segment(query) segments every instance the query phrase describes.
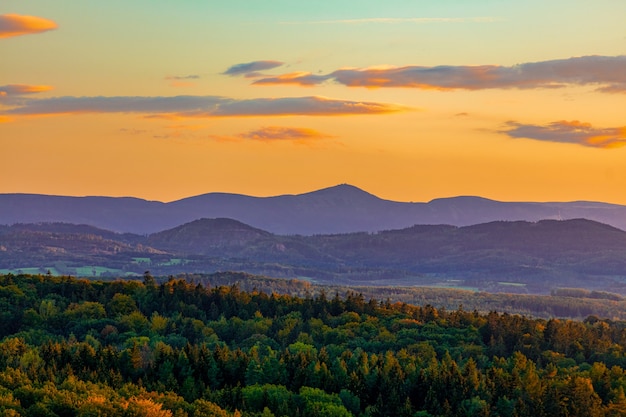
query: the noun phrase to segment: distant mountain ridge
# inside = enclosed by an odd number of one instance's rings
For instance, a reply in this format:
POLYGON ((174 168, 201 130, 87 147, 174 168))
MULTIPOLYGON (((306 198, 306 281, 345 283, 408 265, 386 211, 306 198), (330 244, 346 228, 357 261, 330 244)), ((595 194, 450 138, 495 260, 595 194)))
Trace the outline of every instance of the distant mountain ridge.
POLYGON ((59 222, 89 225, 118 232, 127 232, 145 235, 157 232, 202 218, 228 218, 237 220, 256 228, 282 235, 306 235, 378 231, 404 228, 417 224, 447 224, 457 226, 465 226, 496 221, 537 221, 547 219, 560 219, 585 218, 626 230, 626 206, 597 202, 501 202, 478 197, 466 196, 436 199, 426 203, 400 202, 385 200, 351 185, 343 184, 303 194, 266 197, 255 197, 239 194, 209 193, 166 203, 127 197, 74 197, 31 194, 0 194, 0 224, 59 222))

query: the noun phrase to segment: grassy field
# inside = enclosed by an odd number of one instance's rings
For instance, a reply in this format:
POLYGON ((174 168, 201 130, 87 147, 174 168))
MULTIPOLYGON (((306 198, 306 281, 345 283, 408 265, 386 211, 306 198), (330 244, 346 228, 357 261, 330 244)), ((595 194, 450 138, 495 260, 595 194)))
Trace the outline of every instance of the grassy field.
POLYGON ((133 257, 133 262, 139 264, 151 264, 151 258, 143 257, 135 257, 134 259, 133 257))
POLYGON ((188 263, 188 260, 180 258, 172 258, 167 262, 159 263, 159 266, 167 266, 182 265, 188 263))

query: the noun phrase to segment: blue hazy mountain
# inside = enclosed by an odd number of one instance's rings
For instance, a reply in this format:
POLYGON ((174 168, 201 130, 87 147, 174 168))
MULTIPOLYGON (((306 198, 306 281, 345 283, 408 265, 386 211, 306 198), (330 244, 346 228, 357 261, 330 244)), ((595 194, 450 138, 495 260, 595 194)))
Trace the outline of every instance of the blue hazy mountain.
POLYGON ((362 231, 371 232, 408 227, 417 224, 442 224, 464 226, 502 220, 510 221, 521 220, 536 222, 545 219, 560 219, 585 218, 626 230, 626 206, 596 202, 501 202, 478 197, 465 196, 437 199, 424 203, 397 202, 383 199, 350 185, 344 184, 303 194, 261 197, 224 193, 209 193, 166 203, 127 197, 76 197, 27 194, 0 194, 0 224, 59 222, 86 224, 113 231, 146 234, 154 233, 202 218, 230 218, 275 234, 289 235, 298 234, 305 235, 343 233, 362 231))

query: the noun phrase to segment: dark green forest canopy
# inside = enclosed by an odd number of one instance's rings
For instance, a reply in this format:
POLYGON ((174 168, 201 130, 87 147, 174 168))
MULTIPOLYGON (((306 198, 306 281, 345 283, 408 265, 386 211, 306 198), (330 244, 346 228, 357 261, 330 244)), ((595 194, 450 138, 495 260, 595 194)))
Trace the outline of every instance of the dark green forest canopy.
POLYGON ((0 413, 10 416, 461 416, 626 416, 626 323, 592 316, 584 320, 534 319, 518 315, 410 305, 405 303, 370 299, 355 291, 343 294, 320 292, 297 296, 242 289, 238 284, 215 286, 174 278, 159 283, 148 274, 140 281, 94 281, 63 277, 0 274, 0 413))

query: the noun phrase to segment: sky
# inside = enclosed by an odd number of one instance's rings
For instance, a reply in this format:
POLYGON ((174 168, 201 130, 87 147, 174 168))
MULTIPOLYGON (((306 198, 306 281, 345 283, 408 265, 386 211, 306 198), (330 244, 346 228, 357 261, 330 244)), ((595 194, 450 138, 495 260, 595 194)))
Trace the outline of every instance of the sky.
POLYGON ((2 0, 0 10, 0 193, 129 196, 165 202, 216 191, 261 196, 303 193, 343 183, 352 184, 387 200, 416 201, 471 194, 503 201, 563 201, 586 200, 626 204, 626 1, 622 0, 404 0, 262 1, 166 0, 96 1, 2 0))

